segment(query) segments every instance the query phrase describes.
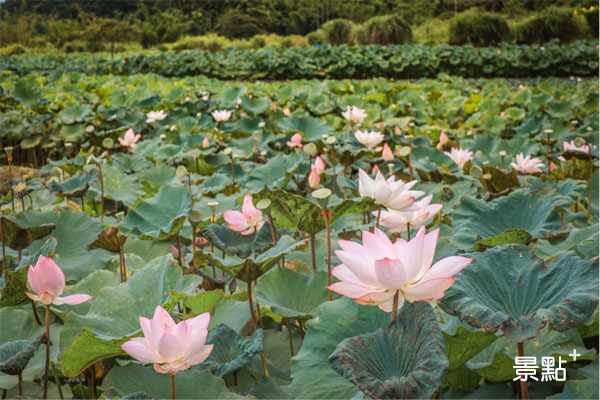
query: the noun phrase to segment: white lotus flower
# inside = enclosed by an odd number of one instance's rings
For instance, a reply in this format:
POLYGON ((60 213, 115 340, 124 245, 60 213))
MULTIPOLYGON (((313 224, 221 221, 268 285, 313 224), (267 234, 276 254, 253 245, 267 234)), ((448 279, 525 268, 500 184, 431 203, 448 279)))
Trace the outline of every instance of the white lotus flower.
POLYGON ((356 139, 362 144, 367 146, 367 148, 371 149, 375 147, 384 140, 384 135, 376 130, 370 131, 363 131, 359 130, 354 133, 356 139))
POLYGON ((473 160, 473 152, 466 149, 452 148, 450 152, 443 152, 448 156, 461 168, 465 165, 468 161, 473 160))
POLYGON ((389 228, 387 233, 392 233, 406 231, 408 226, 412 229, 418 229, 427 223, 435 214, 441 210, 443 204, 430 204, 433 196, 429 195, 418 201, 414 202, 413 207, 417 209, 412 211, 408 210, 399 211, 393 210, 383 210, 381 214, 380 223, 382 225, 389 228))
POLYGON ((414 191, 410 190, 417 182, 417 180, 405 183, 401 180, 395 182, 395 177, 392 176, 386 180, 379 171, 374 180, 369 177, 364 170, 359 169, 359 192, 361 197, 369 197, 374 199, 376 204, 379 204, 389 209, 398 210, 415 210, 413 206, 414 200, 426 194, 421 191, 414 191))
POLYGON ((229 120, 232 114, 232 111, 224 110, 215 110, 211 114, 215 120, 215 121, 220 122, 226 121, 229 120))
POLYGON ((164 119, 168 115, 162 110, 158 110, 160 111, 152 111, 146 114, 147 118, 146 122, 149 123, 153 123, 164 119))
POLYGON ((545 167, 543 162, 538 158, 531 158, 531 155, 526 156, 525 157, 523 153, 519 153, 516 157, 516 162, 511 162, 512 167, 519 172, 529 174, 541 173, 543 168, 545 167))

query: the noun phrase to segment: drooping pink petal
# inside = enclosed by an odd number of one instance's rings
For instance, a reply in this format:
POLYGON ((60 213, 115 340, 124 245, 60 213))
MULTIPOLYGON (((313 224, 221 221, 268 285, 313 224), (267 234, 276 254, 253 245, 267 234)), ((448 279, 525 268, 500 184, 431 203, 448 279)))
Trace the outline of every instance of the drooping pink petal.
POLYGON ((442 278, 447 278, 452 277, 455 275, 472 262, 473 258, 458 256, 452 256, 440 260, 431 267, 423 277, 423 281, 428 280, 442 278))
POLYGON ((368 293, 360 297, 354 299, 356 303, 364 305, 378 305, 384 303, 395 296, 395 291, 388 291, 386 292, 374 292, 368 293))
POLYGON ((441 293, 448 289, 454 283, 455 277, 443 278, 427 280, 413 286, 403 289, 403 293, 406 299, 411 302, 422 300, 425 301, 430 301, 441 293))
POLYGON ((71 295, 63 297, 56 297, 54 303, 60 306, 59 302, 71 305, 75 305, 80 304, 89 300, 93 298, 93 297, 88 295, 82 294, 73 294, 75 295, 71 295))
POLYGON ((382 287, 395 290, 400 289, 406 282, 407 277, 401 261, 387 258, 383 258, 383 259, 375 261, 374 269, 377 278, 382 287))
POLYGON ((40 297, 36 295, 30 293, 26 291, 27 292, 25 292, 27 296, 31 299, 35 301, 41 301, 40 297))
POLYGON ((228 228, 237 231, 242 231, 247 229, 249 225, 245 216, 241 212, 233 210, 227 210, 223 215, 225 221, 229 223, 228 228))
POLYGON ((121 348, 130 355, 136 359, 144 363, 155 363, 160 362, 156 354, 145 345, 137 341, 129 340, 121 345, 121 348))
MULTIPOLYGON (((393 310, 393 296, 392 298, 383 303, 379 304, 378 307, 382 310, 386 312, 392 312, 393 310)), ((401 293, 399 294, 398 303, 398 311, 403 305, 405 300, 401 293)))
POLYGON ((374 288, 364 285, 358 283, 350 282, 337 282, 327 287, 330 290, 350 298, 356 298, 361 297, 373 292, 374 288))
POLYGON ((190 366, 191 365, 195 365, 200 363, 206 360, 212 351, 214 347, 214 344, 207 344, 203 346, 202 350, 198 352, 193 356, 189 359, 190 366))
POLYGON ((251 218, 257 221, 262 219, 262 212, 256 208, 253 204, 251 195, 247 194, 244 198, 242 209, 242 213, 246 218, 247 219, 251 218))

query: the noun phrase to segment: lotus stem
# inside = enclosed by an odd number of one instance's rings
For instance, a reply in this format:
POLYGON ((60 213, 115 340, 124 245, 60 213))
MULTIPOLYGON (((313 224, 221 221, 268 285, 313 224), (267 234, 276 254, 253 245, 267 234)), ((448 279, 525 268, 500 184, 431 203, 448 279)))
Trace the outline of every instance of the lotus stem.
POLYGON ((85 212, 85 195, 83 195, 81 196, 82 212, 85 212))
MULTIPOLYGON (((522 380, 520 380, 521 398, 521 399, 525 400, 526 399, 530 399, 529 392, 528 394, 527 382, 522 380)), ((524 353, 523 342, 518 342, 517 345, 517 352, 519 357, 524 357, 524 353)))
POLYGON ((392 317, 392 321, 394 321, 397 315, 399 299, 399 291, 397 290, 394 296, 393 301, 392 317))
POLYGON ((8 155, 8 161, 9 181, 11 196, 11 200, 12 210, 13 214, 15 212, 14 195, 13 185, 12 176, 12 155, 8 155))
POLYGON ((192 227, 192 231, 193 235, 192 239, 193 253, 191 254, 195 254, 196 248, 196 227, 194 224, 192 227))
POLYGON ((272 238, 274 245, 277 245, 277 239, 274 226, 273 220, 271 215, 269 213, 268 217, 268 221, 270 226, 272 238))
POLYGON ((35 306, 35 304, 33 300, 31 300, 32 307, 34 316, 38 325, 41 326, 43 325, 39 317, 37 310, 35 306))
POLYGON ((60 400, 64 400, 64 396, 62 390, 62 388, 60 382, 60 378, 59 378, 57 370, 53 363, 51 365, 56 386, 58 391, 59 397, 60 400))
POLYGON ((105 203, 104 192, 103 178, 102 169, 100 163, 97 163, 100 178, 101 194, 101 223, 104 223, 105 203))
POLYGON ((191 177, 191 173, 189 173, 187 174, 188 180, 188 193, 191 197, 192 195, 192 188, 191 177))
POLYGON ((289 342, 290 352, 291 356, 293 357, 294 355, 293 338, 291 330, 291 325, 289 321, 289 318, 285 317, 284 318, 285 322, 287 326, 289 342))
POLYGON ((176 235, 178 250, 178 260, 179 266, 183 269, 182 255, 181 242, 179 235, 176 235))
POLYGON ((7 397, 7 391, 8 391, 7 389, 3 389, 2 392, 2 400, 5 400, 7 397))
POLYGON ((259 305, 258 301, 256 301, 256 305, 257 319, 259 323, 261 329, 263 329, 263 325, 261 313, 260 309, 260 305, 259 305))
POLYGON ((90 381, 88 383, 88 388, 91 400, 92 399, 96 399, 96 390, 95 373, 95 369, 94 364, 92 364, 88 371, 90 377, 90 381))
POLYGON ((261 358, 263 368, 265 376, 265 377, 269 377, 269 373, 267 365, 267 361, 265 356, 264 351, 263 351, 259 353, 261 358))
POLYGON ((233 155, 230 155, 231 163, 232 181, 232 185, 235 186, 235 165, 233 155))
POLYGON ((43 400, 47 399, 48 380, 50 359, 50 305, 46 305, 45 331, 46 341, 46 351, 44 379, 43 394, 43 400))
POLYGON ((410 241, 411 239, 410 223, 409 225, 408 223, 407 228, 407 241, 410 241))
POLYGON ((589 159, 589 172, 588 193, 588 207, 587 205, 588 211, 588 216, 587 221, 588 219, 588 222, 592 215, 591 211, 592 199, 593 174, 592 152, 592 146, 588 145, 589 154, 588 152, 589 159))
POLYGON ((252 298, 252 291, 251 286, 252 282, 250 280, 247 284, 247 290, 249 306, 253 324, 255 330, 258 329, 257 321, 256 316, 254 310, 252 298))
POLYGON ((175 374, 170 375, 170 383, 171 395, 171 399, 174 400, 175 398, 175 374))
POLYGON ((379 228, 381 212, 382 212, 382 206, 380 205, 378 210, 376 222, 376 228, 379 228))
POLYGON ((311 233, 310 238, 311 258, 313 270, 315 272, 317 271, 316 264, 315 245, 315 237, 313 233, 312 235, 311 233))
POLYGON ((124 252, 123 248, 121 244, 119 244, 119 256, 120 268, 121 278, 121 282, 125 282, 127 280, 126 273, 126 268, 125 263, 124 252))
POLYGON ((7 269, 6 254, 5 249, 4 236, 2 218, 0 218, 0 240, 2 243, 2 253, 3 259, 1 271, 3 275, 7 274, 8 270, 7 269))
POLYGON ((21 197, 22 209, 23 213, 25 210, 25 206, 24 197, 21 197))
POLYGON ((18 376, 18 394, 20 398, 23 396, 23 382, 22 373, 19 373, 18 376))
MULTIPOLYGON (((327 253, 328 275, 328 286, 331 286, 332 282, 331 269, 331 230, 330 223, 331 215, 329 209, 325 207, 324 214, 326 223, 327 243, 327 253)), ((328 290, 329 301, 332 301, 332 290, 328 290)))

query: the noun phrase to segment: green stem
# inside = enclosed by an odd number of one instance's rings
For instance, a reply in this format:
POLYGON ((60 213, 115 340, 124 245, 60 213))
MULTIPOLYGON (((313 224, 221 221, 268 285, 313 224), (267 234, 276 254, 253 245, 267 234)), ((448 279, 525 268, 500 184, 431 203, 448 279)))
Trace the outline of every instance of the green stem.
POLYGON ((32 307, 34 316, 39 326, 42 326, 42 323, 39 317, 35 304, 33 300, 31 300, 32 307))
MULTIPOLYGON (((331 215, 328 209, 326 207, 325 212, 326 227, 327 241, 327 253, 328 275, 328 286, 331 286, 332 282, 331 269, 331 236, 330 221, 331 215)), ((328 295, 329 301, 332 301, 332 294, 331 290, 328 290, 328 295)))
POLYGON ((316 264, 315 245, 315 238, 314 234, 311 234, 310 237, 311 258, 311 259, 313 270, 315 273, 317 271, 316 264))
POLYGON ((379 228, 381 212, 382 210, 382 206, 379 206, 378 212, 377 215, 376 224, 376 228, 379 228))
POLYGON ((63 394, 59 376, 58 377, 58 372, 56 368, 53 363, 51 364, 52 368, 53 374, 57 388, 60 400, 64 400, 64 396, 63 394))
POLYGON ((289 344, 290 349, 290 353, 292 357, 294 356, 293 339, 291 329, 291 325, 289 321, 289 318, 285 317, 284 317, 287 327, 288 332, 289 344))
POLYGON ((269 377, 269 370, 268 370, 266 358, 264 352, 260 352, 260 355, 264 372, 265 377, 269 377))
POLYGON ((175 398, 175 374, 171 374, 173 375, 169 375, 170 377, 171 399, 174 400, 175 398))
POLYGON ((178 261, 180 268, 182 268, 183 270, 182 256, 181 241, 179 235, 176 235, 178 250, 178 261))
POLYGON ((396 291, 396 292, 393 299, 392 319, 392 321, 394 321, 397 315, 399 299, 399 291, 396 291))
POLYGON ((258 329, 258 327, 253 305, 252 296, 251 282, 250 280, 247 284, 247 290, 249 306, 253 323, 254 329, 258 329))
POLYGON ((45 334, 46 332, 46 351, 44 379, 43 394, 43 400, 47 399, 48 380, 50 359, 50 322, 49 324, 50 318, 50 305, 46 305, 45 334))
POLYGON ((23 380, 22 375, 20 372, 18 375, 18 394, 20 398, 23 396, 23 380))

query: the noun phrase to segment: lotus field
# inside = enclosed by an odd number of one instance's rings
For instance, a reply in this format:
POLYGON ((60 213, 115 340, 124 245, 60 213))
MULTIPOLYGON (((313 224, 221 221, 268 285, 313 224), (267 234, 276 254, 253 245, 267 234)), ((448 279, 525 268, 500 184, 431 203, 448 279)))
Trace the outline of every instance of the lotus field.
POLYGON ((69 398, 256 398, 260 399, 443 398, 598 398, 598 84, 595 78, 467 79, 440 74, 434 80, 305 80, 262 82, 219 81, 200 77, 168 78, 147 73, 124 76, 33 72, 23 77, 7 70, 0 85, 0 139, 2 146, 0 325, 0 385, 4 397, 69 398))

